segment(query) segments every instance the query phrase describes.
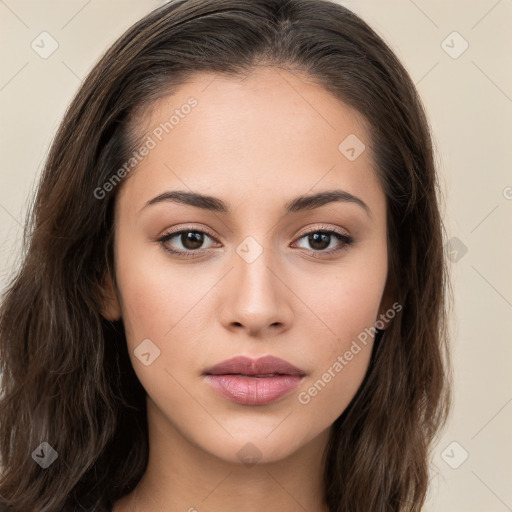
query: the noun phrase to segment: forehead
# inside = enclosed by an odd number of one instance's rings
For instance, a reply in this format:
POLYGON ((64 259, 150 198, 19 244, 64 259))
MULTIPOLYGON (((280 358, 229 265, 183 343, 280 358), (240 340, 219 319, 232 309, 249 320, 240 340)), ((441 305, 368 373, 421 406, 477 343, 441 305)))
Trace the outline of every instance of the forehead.
POLYGON ((376 175, 370 147, 370 134, 364 117, 303 74, 275 68, 260 68, 245 77, 230 77, 209 73, 199 73, 171 94, 158 100, 145 112, 136 128, 151 148, 129 176, 127 183, 123 184, 123 195, 128 195, 131 202, 139 205, 162 192, 164 187, 186 189, 219 195, 236 195, 260 201, 260 205, 328 188, 344 188, 355 195, 382 195, 376 175))

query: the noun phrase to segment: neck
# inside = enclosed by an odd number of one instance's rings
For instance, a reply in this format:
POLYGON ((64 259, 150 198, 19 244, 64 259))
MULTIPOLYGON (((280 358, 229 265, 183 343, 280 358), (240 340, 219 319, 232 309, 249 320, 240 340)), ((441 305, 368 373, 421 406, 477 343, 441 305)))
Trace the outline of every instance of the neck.
POLYGON ((187 438, 161 414, 157 407, 148 399, 148 422, 150 445, 148 464, 146 471, 134 491, 117 502, 113 512, 146 512, 177 511, 198 512, 205 510, 212 512, 262 512, 296 512, 303 509, 312 512, 328 512, 324 499, 323 469, 325 462, 323 455, 329 436, 328 429, 293 453, 283 459, 263 462, 264 457, 255 447, 241 443, 241 448, 235 460, 221 459, 207 452, 187 438))

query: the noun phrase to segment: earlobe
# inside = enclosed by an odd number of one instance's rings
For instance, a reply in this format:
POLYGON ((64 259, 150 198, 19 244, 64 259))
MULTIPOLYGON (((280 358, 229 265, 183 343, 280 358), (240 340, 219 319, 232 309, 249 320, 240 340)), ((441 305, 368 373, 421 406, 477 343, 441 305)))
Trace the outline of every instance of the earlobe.
POLYGON ((121 310, 118 298, 115 292, 111 277, 108 272, 106 275, 100 291, 100 313, 107 321, 116 321, 121 319, 121 310))

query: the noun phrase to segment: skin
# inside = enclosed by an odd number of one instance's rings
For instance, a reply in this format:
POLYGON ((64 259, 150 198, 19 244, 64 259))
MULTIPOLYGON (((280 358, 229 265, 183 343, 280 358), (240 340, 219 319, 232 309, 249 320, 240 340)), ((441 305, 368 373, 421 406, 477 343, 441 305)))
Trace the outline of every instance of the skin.
MULTIPOLYGON (((367 345, 307 404, 299 403, 298 394, 308 390, 350 347, 352 342, 390 307, 386 229, 386 199, 372 166, 369 133, 362 116, 303 75, 270 67, 260 67, 245 78, 227 78, 207 73, 199 74, 173 94, 158 101, 138 126, 148 134, 193 95, 199 104, 161 139, 120 187, 116 203, 115 269, 118 285, 117 295, 109 282, 102 312, 107 319, 123 318, 131 362, 147 394, 150 453, 148 469, 135 491, 116 502, 114 512, 207 511, 212 512, 249 511, 326 511, 323 494, 323 453, 332 425, 354 397, 368 367, 374 338, 369 337, 367 345), (255 358, 270 354, 286 360, 307 372, 296 391, 270 404, 253 406, 236 404, 213 391, 202 374, 208 367, 239 354, 255 358), (354 202, 336 202, 313 209, 284 215, 284 205, 293 198, 333 189, 344 189, 367 203, 370 214, 354 202), (150 200, 163 192, 176 189, 199 192, 220 198, 229 205, 231 213, 213 212, 169 201, 142 208, 150 200), (327 257, 303 235, 321 228, 338 230, 353 237, 354 243, 327 257), (167 253, 158 239, 172 229, 210 230, 199 245, 186 244, 179 235, 166 242, 171 248, 190 252, 196 246, 199 256, 188 259, 167 253), (349 161, 337 148, 349 134, 355 134, 368 148, 354 161, 349 161), (161 350, 160 356, 146 367, 133 353, 144 339, 149 339, 161 350), (246 237, 253 237, 263 252, 250 264, 236 252, 246 237), (259 460, 253 465, 245 465, 238 452, 249 443, 257 447, 259 460)), ((326 250, 343 246, 332 235, 326 250)))

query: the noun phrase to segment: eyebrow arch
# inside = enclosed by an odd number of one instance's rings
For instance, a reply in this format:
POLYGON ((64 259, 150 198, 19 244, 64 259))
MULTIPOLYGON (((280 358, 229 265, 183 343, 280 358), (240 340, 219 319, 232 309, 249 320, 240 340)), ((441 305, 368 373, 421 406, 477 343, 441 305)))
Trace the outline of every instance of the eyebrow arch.
MULTIPOLYGON (((334 202, 354 203, 362 207, 371 218, 371 211, 367 204, 361 199, 346 191, 337 189, 335 190, 329 190, 311 195, 305 195, 295 198, 286 204, 284 210, 286 214, 318 208, 327 204, 334 202)), ((214 212, 223 213, 230 213, 230 209, 226 203, 220 199, 215 197, 194 192, 176 190, 174 191, 167 191, 150 200, 140 209, 143 210, 151 205, 164 202, 173 202, 191 206, 214 212)))

